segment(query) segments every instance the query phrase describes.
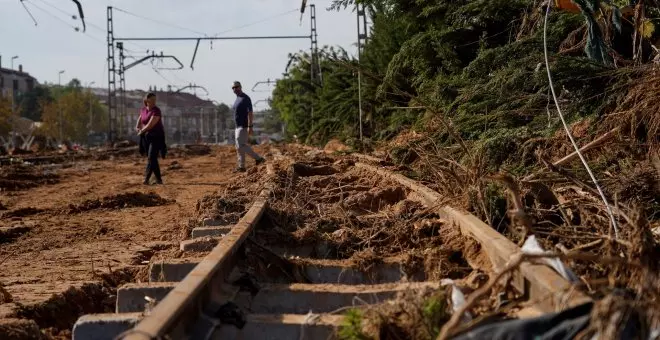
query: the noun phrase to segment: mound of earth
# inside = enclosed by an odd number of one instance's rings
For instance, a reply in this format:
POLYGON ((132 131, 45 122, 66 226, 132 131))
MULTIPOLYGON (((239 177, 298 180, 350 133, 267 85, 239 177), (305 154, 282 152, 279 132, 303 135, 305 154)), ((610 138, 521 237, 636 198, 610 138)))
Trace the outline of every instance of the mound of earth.
POLYGON ((2 214, 1 215, 3 219, 17 218, 30 216, 38 214, 45 212, 45 210, 31 207, 24 207, 26 208, 21 208, 9 211, 2 214))
POLYGON ((31 166, 14 165, 0 168, 0 191, 15 191, 24 190, 48 184, 54 184, 59 182, 59 176, 54 173, 45 171, 39 167, 31 166))
POLYGON ((89 200, 77 205, 70 205, 65 213, 70 214, 79 213, 87 211, 102 209, 108 209, 115 210, 136 207, 151 207, 164 205, 173 203, 174 201, 163 198, 155 193, 128 192, 116 195, 107 196, 100 199, 89 200))

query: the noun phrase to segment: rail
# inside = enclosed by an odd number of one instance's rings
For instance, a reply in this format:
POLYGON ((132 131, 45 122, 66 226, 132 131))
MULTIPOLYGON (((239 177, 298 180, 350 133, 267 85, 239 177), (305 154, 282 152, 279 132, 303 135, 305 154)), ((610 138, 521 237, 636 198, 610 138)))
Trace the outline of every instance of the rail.
MULTIPOLYGON (((167 336, 174 339, 183 339, 188 332, 188 328, 198 319, 203 310, 204 303, 212 296, 219 294, 220 284, 230 273, 234 263, 234 256, 262 216, 267 206, 272 189, 272 183, 270 179, 245 215, 203 260, 160 302, 156 306, 147 317, 142 320, 131 330, 124 335, 123 340, 137 340, 152 339, 167 336)), ((267 165, 268 176, 275 172, 272 165, 267 165)))
MULTIPOLYGON (((525 295, 528 299, 537 303, 537 308, 544 312, 553 312, 564 306, 576 306, 587 301, 587 297, 578 291, 572 290, 569 282, 547 266, 528 263, 524 263, 513 274, 512 284, 518 292, 525 295)), ((481 246, 494 268, 482 268, 487 271, 494 269, 498 272, 505 268, 508 262, 521 252, 520 248, 501 234, 473 215, 462 212, 447 205, 437 207, 436 211, 441 217, 459 227, 464 235, 468 235, 474 238, 481 246)), ((429 207, 435 207, 437 203, 442 201, 442 195, 404 176, 363 163, 356 163, 356 166, 379 174, 384 177, 389 178, 411 189, 423 197, 429 207)))

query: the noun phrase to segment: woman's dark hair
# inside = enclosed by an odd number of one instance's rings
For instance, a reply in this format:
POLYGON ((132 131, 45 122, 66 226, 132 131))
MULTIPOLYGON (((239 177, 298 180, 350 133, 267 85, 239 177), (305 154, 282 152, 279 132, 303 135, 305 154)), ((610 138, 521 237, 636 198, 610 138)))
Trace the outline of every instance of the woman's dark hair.
POLYGON ((152 97, 153 97, 157 96, 153 93, 151 92, 149 93, 144 97, 143 102, 145 106, 146 104, 146 100, 152 97))

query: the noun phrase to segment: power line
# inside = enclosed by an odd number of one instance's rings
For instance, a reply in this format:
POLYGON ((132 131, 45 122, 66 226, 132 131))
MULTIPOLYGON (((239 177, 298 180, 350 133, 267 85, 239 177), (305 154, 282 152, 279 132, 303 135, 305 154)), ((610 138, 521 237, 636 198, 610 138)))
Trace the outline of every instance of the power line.
MULTIPOLYGON (((79 32, 79 27, 73 25, 61 18, 31 1, 24 1, 26 2, 53 18, 57 20, 63 24, 68 26, 72 28, 74 31, 79 32)), ((105 41, 86 32, 82 32, 82 34, 88 37, 93 40, 94 40, 103 44, 105 44, 105 41)), ((47 3, 42 0, 38 0, 48 5, 57 9, 56 7, 47 3)), ((58 10, 65 13, 67 13, 62 10, 58 10)))
MULTIPOLYGON (((151 49, 133 42, 127 42, 125 43, 130 44, 137 48, 145 52, 151 49)), ((106 29, 103 28, 91 22, 87 24, 92 28, 96 29, 101 32, 106 33, 106 29)), ((138 53, 138 51, 130 49, 124 47, 124 50, 128 51, 130 53, 138 53)), ((44 0, 39 0, 42 1, 44 0)), ((105 41, 104 44, 106 43, 105 41)))
POLYGON ((74 26, 57 16, 53 14, 47 10, 37 5, 33 2, 27 2, 32 6, 33 6, 38 9, 55 19, 66 25, 70 27, 76 31, 80 30, 79 29, 78 27, 74 26))
POLYGON ((300 9, 296 9, 298 8, 288 11, 269 17, 250 23, 240 26, 235 27, 215 34, 214 37, 216 37, 222 34, 234 31, 239 29, 248 27, 252 26, 272 20, 286 15, 295 12, 296 12, 300 9))
POLYGON ((43 0, 37 0, 52 8, 68 16, 73 18, 75 16, 55 6, 50 3, 43 0))
POLYGON ((187 31, 191 32, 196 34, 207 35, 206 33, 198 31, 188 28, 174 24, 165 22, 163 21, 150 18, 127 11, 123 9, 117 7, 113 7, 114 9, 124 13, 141 19, 150 21, 166 26, 168 26, 187 31))

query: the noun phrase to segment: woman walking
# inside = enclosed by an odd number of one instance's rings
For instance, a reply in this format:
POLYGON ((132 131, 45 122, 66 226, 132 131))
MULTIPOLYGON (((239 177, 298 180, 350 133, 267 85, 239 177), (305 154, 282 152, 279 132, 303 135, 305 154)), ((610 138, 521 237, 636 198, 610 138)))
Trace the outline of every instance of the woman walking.
POLYGON ((165 151, 165 132, 161 117, 161 111, 156 105, 156 97, 154 93, 148 93, 144 99, 144 106, 141 110, 136 126, 136 130, 140 138, 140 152, 142 155, 147 154, 148 160, 145 172, 144 184, 149 186, 152 173, 155 175, 156 180, 155 184, 163 184, 157 156, 161 153, 164 157, 165 151))

